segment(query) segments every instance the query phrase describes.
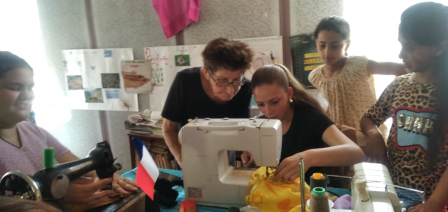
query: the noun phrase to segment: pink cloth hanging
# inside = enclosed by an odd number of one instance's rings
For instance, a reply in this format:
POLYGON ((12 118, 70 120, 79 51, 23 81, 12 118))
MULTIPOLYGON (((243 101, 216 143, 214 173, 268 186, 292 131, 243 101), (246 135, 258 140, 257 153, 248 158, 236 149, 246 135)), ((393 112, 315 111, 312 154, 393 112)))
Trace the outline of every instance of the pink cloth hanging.
POLYGON ((182 30, 186 27, 193 21, 197 22, 199 17, 200 7, 200 0, 152 0, 152 4, 158 15, 161 22, 162 27, 167 38, 169 38, 176 34, 182 30))

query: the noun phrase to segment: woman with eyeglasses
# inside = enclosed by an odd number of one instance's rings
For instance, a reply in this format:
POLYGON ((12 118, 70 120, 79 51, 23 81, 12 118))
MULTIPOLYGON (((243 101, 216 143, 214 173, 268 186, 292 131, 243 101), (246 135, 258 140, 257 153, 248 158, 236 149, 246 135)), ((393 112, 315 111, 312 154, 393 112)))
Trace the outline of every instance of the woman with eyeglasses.
POLYGON ((188 119, 201 118, 246 118, 250 117, 250 103, 251 97, 250 82, 244 78, 244 72, 250 68, 254 53, 245 43, 224 38, 218 38, 209 42, 202 53, 204 66, 186 69, 178 72, 172 84, 165 103, 162 113, 164 118, 163 131, 165 141, 179 165, 182 166, 182 159, 181 144, 179 143, 178 134, 180 128, 188 123, 188 119))

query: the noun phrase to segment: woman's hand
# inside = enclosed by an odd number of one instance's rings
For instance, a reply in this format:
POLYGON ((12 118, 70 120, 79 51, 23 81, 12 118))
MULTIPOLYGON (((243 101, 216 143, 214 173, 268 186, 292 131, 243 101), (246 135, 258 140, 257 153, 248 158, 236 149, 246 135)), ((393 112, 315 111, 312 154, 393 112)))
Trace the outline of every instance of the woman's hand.
POLYGON ((307 155, 306 150, 305 152, 301 152, 289 157, 284 159, 280 164, 276 170, 274 174, 275 176, 275 180, 280 180, 284 182, 289 182, 293 181, 297 178, 300 177, 300 158, 303 158, 304 163, 305 167, 304 168, 304 172, 306 172, 310 167, 308 163, 307 162, 307 155))
POLYGON ((438 204, 429 200, 428 201, 428 202, 414 206, 410 207, 408 211, 409 212, 443 212, 444 210, 444 206, 446 206, 442 204, 438 204))
POLYGON ((243 165, 243 167, 247 168, 250 167, 254 167, 256 165, 253 157, 251 153, 247 151, 243 151, 242 155, 241 153, 241 158, 243 165))
POLYGON ((117 173, 114 173, 113 177, 112 186, 113 190, 119 194, 128 195, 132 192, 134 192, 138 190, 138 185, 134 182, 128 179, 121 176, 117 173))
POLYGON ((381 163, 385 165, 387 165, 387 156, 386 152, 387 152, 386 146, 382 135, 380 134, 382 133, 368 133, 370 134, 366 134, 366 137, 367 143, 365 148, 363 148, 365 154, 367 158, 367 162, 377 163, 381 163))
POLYGON ((113 190, 109 190, 101 191, 99 190, 105 187, 112 182, 112 178, 107 178, 100 180, 94 181, 94 177, 83 177, 75 180, 70 183, 69 188, 65 197, 65 202, 72 204, 82 204, 93 205, 97 202, 107 198, 115 193, 113 190))
POLYGON ((364 115, 360 122, 361 128, 366 137, 366 145, 363 149, 364 153, 366 156, 368 162, 381 163, 387 166, 387 155, 386 151, 387 151, 383 136, 382 135, 374 121, 365 115, 364 115))

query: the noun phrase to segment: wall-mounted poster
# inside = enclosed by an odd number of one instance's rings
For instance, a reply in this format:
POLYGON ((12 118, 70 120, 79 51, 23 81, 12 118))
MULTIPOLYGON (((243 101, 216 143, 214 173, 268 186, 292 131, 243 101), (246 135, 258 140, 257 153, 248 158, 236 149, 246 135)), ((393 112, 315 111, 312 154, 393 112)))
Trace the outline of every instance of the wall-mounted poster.
POLYGON ((256 38, 238 39, 246 43, 247 43, 254 52, 254 56, 251 68, 245 73, 245 76, 250 79, 251 79, 255 71, 265 65, 274 64, 274 63, 283 64, 282 36, 274 36, 272 37, 264 37, 256 38))
POLYGON ((140 60, 127 60, 121 62, 121 68, 124 84, 125 92, 130 93, 149 94, 152 90, 152 84, 154 84, 152 73, 152 69, 150 61, 140 60))
POLYGON ((124 85, 121 74, 121 60, 133 60, 133 53, 132 48, 115 48, 113 49, 88 49, 66 50, 62 50, 64 69, 66 73, 67 85, 66 87, 71 109, 99 110, 116 111, 138 111, 138 104, 137 95, 125 93, 124 85))
POLYGON ((301 35, 290 36, 290 45, 292 57, 293 67, 293 73, 296 78, 307 88, 314 88, 314 86, 309 82, 308 77, 309 73, 316 68, 324 64, 317 51, 317 48, 315 42, 312 38, 312 34, 299 34, 301 35))

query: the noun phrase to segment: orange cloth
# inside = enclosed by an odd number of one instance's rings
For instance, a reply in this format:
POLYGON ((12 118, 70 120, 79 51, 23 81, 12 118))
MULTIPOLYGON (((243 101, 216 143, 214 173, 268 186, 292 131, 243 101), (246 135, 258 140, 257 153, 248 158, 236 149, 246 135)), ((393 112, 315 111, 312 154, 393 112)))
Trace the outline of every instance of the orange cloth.
MULTIPOLYGON (((261 167, 253 173, 251 180, 250 179, 249 183, 250 194, 246 198, 246 204, 257 207, 260 211, 273 212, 281 212, 300 211, 301 205, 300 178, 295 179, 292 183, 286 183, 279 181, 274 181, 274 170, 269 170, 269 177, 266 176, 266 167, 261 167)), ((305 182, 305 198, 307 201, 310 197, 310 187, 305 182)))

